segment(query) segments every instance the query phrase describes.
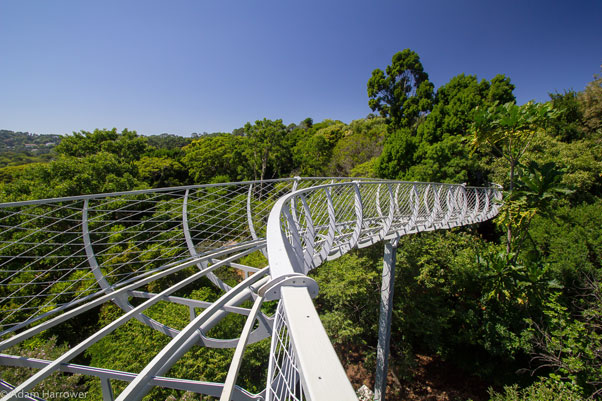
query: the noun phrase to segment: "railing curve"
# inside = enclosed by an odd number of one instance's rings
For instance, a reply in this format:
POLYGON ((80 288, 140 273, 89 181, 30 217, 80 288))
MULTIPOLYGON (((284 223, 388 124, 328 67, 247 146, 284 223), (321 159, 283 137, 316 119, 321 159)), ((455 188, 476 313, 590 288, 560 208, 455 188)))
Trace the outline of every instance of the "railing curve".
POLYGON ((352 250, 415 232, 446 228, 483 221, 496 215, 502 195, 497 187, 473 188, 460 185, 339 178, 298 178, 190 186, 6 203, 0 203, 0 352, 110 301, 124 310, 122 315, 53 361, 0 354, 0 365, 33 367, 40 370, 16 386, 0 381, 0 390, 11 391, 0 400, 7 400, 26 392, 57 370, 91 375, 100 378, 104 400, 139 400, 154 386, 193 391, 227 400, 304 400, 351 399, 355 396, 310 300, 318 294, 318 284, 306 274, 313 269, 352 250), (171 338, 163 350, 138 374, 76 365, 71 360, 133 318, 171 338), (224 384, 162 377, 175 362, 194 346, 236 349, 224 384), (266 390, 253 395, 235 384, 245 346, 271 336, 272 342, 266 390), (183 328, 175 328, 144 314, 158 302, 169 302, 190 309, 190 322, 183 328), (174 295, 179 289, 207 278, 221 295, 212 303, 174 295), (248 317, 239 338, 212 338, 208 332, 230 314, 248 317), (245 265, 242 258, 259 251, 268 257, 269 268, 260 269, 245 265), (113 396, 111 382, 115 380, 131 382, 117 398, 113 396), (272 317, 261 310, 262 303, 278 299, 278 309, 272 317))
POLYGON ((316 315, 310 298, 318 294, 318 284, 306 274, 327 260, 335 259, 356 247, 365 247, 381 241, 417 232, 448 228, 484 221, 497 215, 502 196, 499 187, 478 188, 452 184, 381 181, 355 181, 346 183, 332 183, 297 190, 280 198, 271 210, 267 225, 267 249, 270 266, 270 280, 258 292, 268 299, 281 299, 272 332, 272 346, 267 389, 267 400, 300 399, 320 400, 339 399, 356 399, 355 395, 316 315), (311 331, 311 341, 306 341, 311 331))

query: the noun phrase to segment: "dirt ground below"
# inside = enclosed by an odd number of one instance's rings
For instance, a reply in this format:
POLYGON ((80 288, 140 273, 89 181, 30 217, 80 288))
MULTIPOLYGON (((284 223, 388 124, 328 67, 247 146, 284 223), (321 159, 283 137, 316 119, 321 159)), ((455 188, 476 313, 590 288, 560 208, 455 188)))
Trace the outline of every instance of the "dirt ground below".
MULTIPOLYGON (((399 372, 395 372, 395 369, 389 369, 387 381, 387 401, 407 400, 412 401, 463 401, 467 400, 478 401, 485 401, 489 399, 488 392, 489 385, 477 377, 469 375, 437 357, 417 354, 409 374, 404 375, 409 379, 399 379, 399 372)), ((366 368, 363 359, 359 354, 353 354, 346 363, 346 371, 352 382, 353 386, 357 389, 364 384, 372 390, 374 386, 374 373, 366 368)))

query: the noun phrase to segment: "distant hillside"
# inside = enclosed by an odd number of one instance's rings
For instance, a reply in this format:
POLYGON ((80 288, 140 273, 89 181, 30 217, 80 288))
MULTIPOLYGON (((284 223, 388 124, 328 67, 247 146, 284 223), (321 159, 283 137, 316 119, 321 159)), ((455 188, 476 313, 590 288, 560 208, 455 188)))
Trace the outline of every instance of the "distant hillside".
POLYGON ((41 135, 24 132, 15 132, 8 130, 0 130, 0 153, 13 152, 17 153, 24 152, 30 152, 33 154, 40 154, 47 153, 59 143, 61 139, 61 135, 41 135))
POLYGON ((38 162, 47 162, 52 158, 51 151, 61 140, 61 135, 41 135, 24 132, 15 132, 8 130, 0 130, 0 167, 9 166, 13 166, 38 162))

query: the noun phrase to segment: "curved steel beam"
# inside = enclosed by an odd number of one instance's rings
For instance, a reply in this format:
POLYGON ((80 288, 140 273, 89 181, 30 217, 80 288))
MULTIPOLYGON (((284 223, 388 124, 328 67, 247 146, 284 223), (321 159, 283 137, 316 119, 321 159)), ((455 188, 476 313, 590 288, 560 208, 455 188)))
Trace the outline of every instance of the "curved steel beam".
MULTIPOLYGON (((88 262, 97 282, 103 291, 107 294, 113 293, 116 290, 108 282, 102 272, 96 258, 91 241, 88 220, 89 199, 85 199, 82 214, 82 235, 88 262)), ((147 325, 152 328, 171 337, 176 335, 178 331, 151 318, 143 314, 138 314, 134 317, 142 323, 147 325)), ((119 308, 126 312, 131 311, 134 307, 128 302, 127 295, 122 292, 116 295, 112 300, 119 308)))
MULTIPOLYGON (((193 257, 198 257, 198 252, 197 252, 191 237, 189 228, 188 219, 188 209, 189 189, 186 189, 183 201, 182 210, 182 226, 186 244, 190 254, 193 257)), ((207 274, 207 278, 218 288, 225 292, 229 291, 231 287, 225 283, 218 277, 213 273, 211 272, 207 274)), ((206 268, 208 264, 206 260, 203 262, 198 264, 197 267, 201 270, 206 268)), ((255 237, 252 239, 257 240, 255 237)))

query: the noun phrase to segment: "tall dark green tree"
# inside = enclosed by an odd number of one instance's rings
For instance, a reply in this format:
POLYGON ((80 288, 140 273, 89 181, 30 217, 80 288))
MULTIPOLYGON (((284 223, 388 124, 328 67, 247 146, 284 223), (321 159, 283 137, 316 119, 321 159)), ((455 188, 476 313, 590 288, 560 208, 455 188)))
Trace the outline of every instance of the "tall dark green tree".
POLYGON ((421 114, 431 111, 434 87, 429 80, 428 75, 425 71, 417 53, 409 49, 405 49, 393 56, 391 65, 387 66, 385 72, 379 69, 374 70, 367 86, 370 108, 374 111, 378 111, 381 116, 385 117, 394 129, 411 126, 415 124, 421 114))
POLYGON ((284 141, 286 133, 286 128, 281 119, 273 121, 264 118, 263 120, 258 120, 252 125, 248 122, 244 128, 245 135, 248 141, 244 153, 248 161, 252 168, 255 179, 263 180, 269 171, 276 175, 280 175, 282 171, 283 161, 286 156, 285 152, 284 141))
POLYGON ((550 93, 549 95, 554 109, 557 110, 557 117, 550 122, 550 133, 559 139, 565 142, 569 142, 584 138, 583 119, 583 112, 579 102, 577 93, 572 90, 561 93, 550 93))
POLYGON ((367 85, 369 100, 369 105, 373 111, 378 111, 380 115, 386 118, 390 132, 385 141, 382 154, 376 164, 376 174, 384 178, 397 178, 400 171, 407 169, 412 162, 412 156, 417 146, 415 135, 415 130, 420 118, 430 111, 432 106, 434 86, 429 80, 417 53, 409 49, 405 49, 393 56, 391 65, 387 66, 385 72, 379 69, 375 69, 367 85), (409 164, 403 167, 404 162, 409 164))
POLYGON ((469 182, 473 184, 482 184, 486 182, 486 174, 479 165, 479 155, 471 154, 471 148, 467 141, 467 131, 471 124, 474 111, 477 106, 492 105, 497 102, 501 103, 514 102, 513 86, 508 78, 502 75, 495 76, 491 81, 485 80, 478 81, 477 76, 460 74, 438 89, 434 98, 431 112, 418 122, 416 127, 403 127, 390 134, 377 164, 377 172, 381 177, 424 181, 469 182))

